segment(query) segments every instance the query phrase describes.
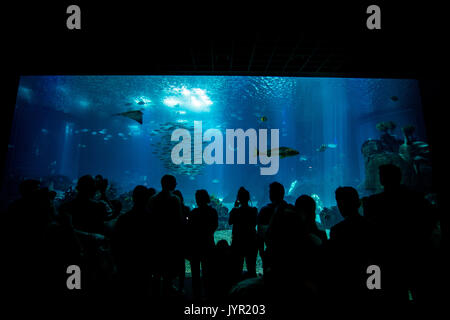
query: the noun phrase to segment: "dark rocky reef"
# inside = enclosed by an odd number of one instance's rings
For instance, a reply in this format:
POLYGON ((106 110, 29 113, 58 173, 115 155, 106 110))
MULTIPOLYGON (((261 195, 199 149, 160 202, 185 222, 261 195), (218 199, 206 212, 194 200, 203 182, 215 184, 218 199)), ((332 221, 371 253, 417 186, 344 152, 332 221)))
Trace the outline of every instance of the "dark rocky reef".
POLYGON ((364 157, 365 175, 365 180, 359 188, 364 193, 368 192, 373 193, 381 192, 383 189, 380 183, 378 169, 380 165, 387 164, 393 164, 399 167, 402 172, 402 183, 411 188, 426 193, 431 192, 431 161, 429 145, 422 141, 415 141, 413 136, 414 126, 405 126, 402 130, 404 136, 404 140, 399 140, 392 133, 396 126, 390 122, 384 122, 377 125, 377 127, 382 133, 379 139, 369 139, 362 144, 361 151, 364 157))

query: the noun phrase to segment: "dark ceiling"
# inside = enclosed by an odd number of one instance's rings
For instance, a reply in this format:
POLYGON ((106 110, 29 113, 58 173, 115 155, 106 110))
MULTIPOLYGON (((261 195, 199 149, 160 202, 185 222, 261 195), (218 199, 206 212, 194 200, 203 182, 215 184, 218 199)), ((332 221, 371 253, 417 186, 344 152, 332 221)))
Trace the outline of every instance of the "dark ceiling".
POLYGON ((318 2, 314 5, 292 4, 267 5, 262 2, 252 6, 244 6, 232 2, 215 6, 169 3, 160 8, 152 4, 93 5, 82 2, 82 30, 67 30, 65 24, 67 4, 51 5, 35 4, 31 7, 15 8, 16 18, 9 25, 7 38, 10 57, 15 63, 16 72, 23 73, 51 74, 72 73, 107 74, 116 73, 247 74, 304 76, 420 77, 441 67, 445 31, 440 29, 442 9, 409 4, 405 5, 380 4, 382 15, 382 30, 370 30, 366 29, 367 5, 363 2, 357 5, 337 3, 318 2))

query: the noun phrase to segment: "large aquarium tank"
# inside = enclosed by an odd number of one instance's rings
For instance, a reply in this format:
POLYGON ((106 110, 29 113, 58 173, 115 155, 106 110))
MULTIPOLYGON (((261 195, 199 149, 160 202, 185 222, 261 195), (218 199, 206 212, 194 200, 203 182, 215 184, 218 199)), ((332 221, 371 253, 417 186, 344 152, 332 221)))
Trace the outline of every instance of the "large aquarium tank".
POLYGON ((320 208, 335 206, 334 191, 338 186, 353 186, 363 195, 374 191, 365 185, 367 170, 362 148, 367 141, 378 140, 386 132, 400 144, 404 141, 403 127, 414 128, 414 140, 426 142, 418 81, 411 79, 320 78, 247 76, 177 76, 173 75, 137 76, 109 76, 21 76, 19 85, 2 188, 2 207, 18 197, 17 185, 23 178, 34 178, 57 193, 57 200, 62 201, 68 190, 75 190, 77 179, 86 174, 101 175, 109 180, 110 196, 125 202, 129 200, 126 196, 137 184, 160 189, 160 178, 165 174, 173 174, 188 206, 195 207, 194 194, 197 189, 207 189, 217 205, 229 210, 233 205, 239 187, 243 186, 250 191, 252 205, 260 208, 269 202, 269 184, 277 180, 285 186, 286 201, 293 203, 302 194, 312 195, 320 208), (263 174, 261 169, 271 166, 260 161, 262 156, 278 156, 278 164, 270 174, 263 174), (239 128, 244 132, 244 143, 239 143, 237 137, 228 137, 228 132, 236 133, 239 128), (191 141, 173 135, 178 128, 190 135, 191 141), (177 163, 172 156, 177 151, 190 162, 177 163), (267 151, 261 150, 260 143, 266 131, 267 151), (206 163, 205 151, 215 159, 215 163, 206 163), (192 147, 181 150, 175 148, 182 142, 192 147), (215 132, 214 137, 208 137, 208 133, 215 132))

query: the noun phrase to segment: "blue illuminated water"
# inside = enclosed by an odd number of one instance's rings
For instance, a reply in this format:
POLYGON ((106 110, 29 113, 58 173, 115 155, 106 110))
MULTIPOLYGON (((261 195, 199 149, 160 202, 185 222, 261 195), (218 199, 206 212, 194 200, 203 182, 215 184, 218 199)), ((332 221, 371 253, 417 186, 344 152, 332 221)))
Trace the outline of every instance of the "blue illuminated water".
POLYGON ((268 202, 268 185, 277 180, 284 185, 287 192, 296 179, 295 187, 289 196, 294 199, 301 194, 317 194, 325 206, 334 205, 334 191, 338 186, 349 185, 356 187, 364 181, 363 159, 360 150, 362 143, 369 138, 379 138, 379 133, 374 126, 381 121, 394 121, 397 125, 397 136, 401 137, 400 127, 409 124, 416 126, 416 135, 422 140, 426 140, 422 116, 418 84, 416 80, 396 79, 366 79, 218 76, 27 76, 20 79, 6 172, 12 176, 41 177, 53 174, 65 175, 72 181, 85 174, 102 174, 123 191, 128 191, 139 183, 159 189, 159 180, 164 173, 173 173, 177 178, 179 187, 189 204, 196 189, 204 188, 221 199, 234 199, 239 186, 245 186, 252 195, 252 200, 258 207, 268 202), (216 128, 225 134, 225 129, 279 129, 280 137, 279 145, 297 150, 299 155, 280 159, 278 174, 271 176, 260 175, 259 165, 204 165, 198 168, 192 167, 191 173, 167 167, 172 145, 167 145, 174 128, 191 127, 195 121, 202 121, 203 129, 216 128), (143 125, 130 118, 113 114, 142 109, 143 125), (337 145, 322 152, 316 150, 323 144, 337 145))

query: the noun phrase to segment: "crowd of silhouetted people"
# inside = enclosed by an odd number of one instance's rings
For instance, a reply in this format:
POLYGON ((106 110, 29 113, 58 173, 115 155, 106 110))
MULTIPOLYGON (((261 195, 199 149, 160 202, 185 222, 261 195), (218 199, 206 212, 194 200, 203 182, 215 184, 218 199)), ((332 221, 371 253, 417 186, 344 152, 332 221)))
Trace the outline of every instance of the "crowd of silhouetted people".
POLYGON ((231 244, 226 240, 214 241, 214 234, 218 227, 218 213, 210 204, 210 197, 207 190, 197 190, 195 194, 196 208, 192 209, 185 205, 174 175, 164 175, 161 180, 161 192, 141 185, 135 187, 132 194, 133 208, 122 214, 120 202, 107 198, 105 191, 109 182, 101 176, 85 175, 78 179, 76 197, 55 209, 53 192, 41 187, 37 180, 24 180, 20 186, 21 198, 11 203, 6 216, 12 259, 17 278, 12 279, 18 294, 23 297, 47 294, 49 301, 65 296, 76 297, 104 298, 109 302, 130 300, 143 302, 163 300, 211 302, 237 302, 269 303, 297 306, 383 302, 396 303, 437 299, 440 283, 440 247, 435 235, 439 225, 439 216, 424 196, 401 185, 401 170, 392 164, 379 167, 380 182, 385 187, 383 192, 361 199, 353 187, 339 187, 335 192, 336 203, 344 220, 332 227, 328 235, 316 225, 316 203, 309 195, 300 195, 293 205, 285 201, 283 184, 272 182, 268 191, 271 202, 258 210, 250 205, 250 191, 242 187, 238 190, 234 207, 229 214, 229 224, 232 229, 231 244), (70 265, 79 265, 82 272, 82 290, 68 290, 66 267, 70 265), (367 270, 370 265, 378 266, 381 272, 381 288, 368 289, 368 279, 371 275, 367 270), (258 254, 262 258, 263 272, 257 273, 256 263, 258 254), (186 277, 186 260, 190 265, 190 276, 186 277))

